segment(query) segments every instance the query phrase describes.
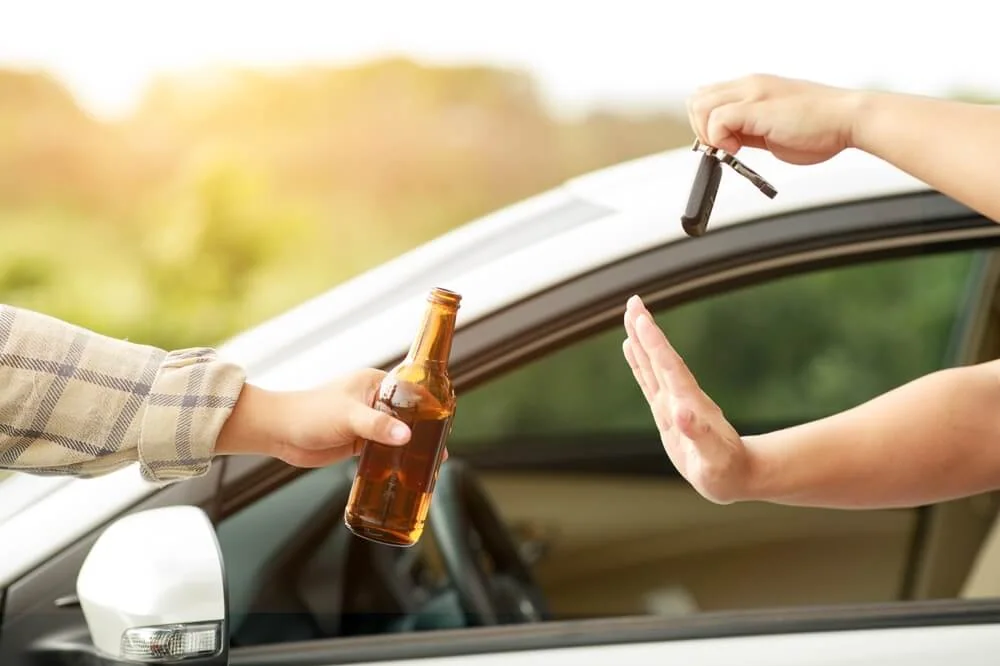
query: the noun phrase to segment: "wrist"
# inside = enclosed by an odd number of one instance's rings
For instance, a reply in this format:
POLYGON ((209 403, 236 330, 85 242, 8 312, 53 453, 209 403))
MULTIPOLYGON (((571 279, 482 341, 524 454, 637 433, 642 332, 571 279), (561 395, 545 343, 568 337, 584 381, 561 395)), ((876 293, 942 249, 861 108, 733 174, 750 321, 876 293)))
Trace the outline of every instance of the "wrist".
POLYGON ((280 426, 282 409, 280 397, 277 393, 246 383, 241 392, 232 411, 220 431, 216 441, 215 455, 273 455, 284 439, 280 426))
POLYGON ((773 462, 768 454, 768 448, 762 436, 750 436, 742 438, 744 449, 746 453, 746 463, 747 467, 744 486, 741 490, 741 501, 769 501, 775 497, 772 481, 774 477, 772 472, 773 462))
POLYGON ((882 109, 885 103, 886 93, 874 91, 852 90, 847 93, 844 102, 847 115, 847 146, 874 155, 876 151, 871 139, 879 134, 878 124, 882 109))

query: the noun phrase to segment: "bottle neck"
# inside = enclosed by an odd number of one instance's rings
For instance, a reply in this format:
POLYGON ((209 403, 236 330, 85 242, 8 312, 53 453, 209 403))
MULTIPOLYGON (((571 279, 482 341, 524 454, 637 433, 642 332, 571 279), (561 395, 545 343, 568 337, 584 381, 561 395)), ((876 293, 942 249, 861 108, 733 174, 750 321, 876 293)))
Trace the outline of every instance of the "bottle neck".
POLYGON ((425 312, 423 323, 411 346, 407 359, 410 363, 447 366, 450 355, 456 320, 457 310, 452 306, 431 302, 425 312))

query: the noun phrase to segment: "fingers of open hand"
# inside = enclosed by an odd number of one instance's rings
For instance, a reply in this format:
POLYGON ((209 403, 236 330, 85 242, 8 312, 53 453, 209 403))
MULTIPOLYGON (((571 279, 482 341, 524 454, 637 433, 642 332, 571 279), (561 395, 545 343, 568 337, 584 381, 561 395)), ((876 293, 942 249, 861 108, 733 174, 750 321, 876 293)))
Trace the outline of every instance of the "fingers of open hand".
POLYGON ((644 349, 638 340, 635 328, 635 319, 641 313, 648 313, 638 296, 633 296, 629 301, 626 309, 625 324, 628 337, 623 343, 623 352, 637 382, 649 406, 656 425, 662 436, 666 437, 672 426, 671 395, 657 379, 650 360, 644 349))
POLYGON ((638 340, 634 324, 639 308, 633 305, 627 309, 625 317, 625 326, 628 339, 628 348, 631 358, 627 354, 626 358, 647 400, 651 400, 660 387, 648 356, 638 340))
POLYGON ((696 398, 701 392, 697 382, 678 353, 672 347, 661 330, 656 326, 648 312, 641 312, 636 317, 635 328, 639 346, 648 357, 650 365, 658 383, 666 388, 670 394, 678 398, 696 398))
POLYGON ((626 338, 623 342, 623 353, 627 362, 631 369, 634 377, 642 392, 646 400, 651 402, 655 397, 655 389, 651 390, 644 378, 636 356, 636 349, 638 345, 634 344, 630 339, 626 338))
POLYGON ((649 406, 658 430, 665 436, 671 427, 672 419, 670 408, 670 396, 665 391, 661 392, 655 389, 650 389, 642 375, 635 355, 637 349, 641 349, 639 345, 631 339, 626 339, 623 343, 623 352, 635 378, 649 406))
MULTIPOLYGON (((652 405, 654 401, 666 401, 665 405, 686 404, 697 413, 703 413, 707 418, 720 411, 718 407, 704 392, 682 358, 671 345, 662 331, 655 323, 651 314, 638 296, 632 296, 627 303, 625 322, 629 336, 623 350, 634 372, 639 368, 639 381, 652 405)), ((661 404, 660 409, 673 409, 661 404)))

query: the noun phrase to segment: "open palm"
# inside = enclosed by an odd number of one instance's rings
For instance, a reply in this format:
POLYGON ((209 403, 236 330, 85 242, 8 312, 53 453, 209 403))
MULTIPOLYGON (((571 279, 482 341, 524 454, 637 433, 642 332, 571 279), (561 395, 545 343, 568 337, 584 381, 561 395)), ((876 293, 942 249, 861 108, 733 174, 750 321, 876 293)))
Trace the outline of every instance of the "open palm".
POLYGON ((670 344, 638 296, 633 296, 628 302, 625 315, 625 326, 628 337, 623 344, 624 355, 651 410, 667 454, 677 469, 700 494, 717 503, 728 503, 740 499, 746 491, 746 482, 749 477, 749 458, 742 440, 715 402, 702 390, 682 359, 670 344))

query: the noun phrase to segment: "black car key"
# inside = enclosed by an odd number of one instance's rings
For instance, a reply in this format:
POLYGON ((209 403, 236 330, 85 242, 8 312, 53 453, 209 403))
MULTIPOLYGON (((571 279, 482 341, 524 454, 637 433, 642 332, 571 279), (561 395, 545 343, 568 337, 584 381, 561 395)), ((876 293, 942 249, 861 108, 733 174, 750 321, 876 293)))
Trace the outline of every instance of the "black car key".
POLYGON ((702 235, 706 231, 708 222, 718 190, 722 174, 721 162, 713 156, 706 153, 702 155, 695 177, 684 214, 681 218, 683 228, 688 235, 693 237, 702 235))
POLYGON ((688 235, 694 237, 703 235, 706 231, 721 180, 722 169, 721 164, 726 163, 738 173, 746 178, 765 195, 772 199, 777 195, 777 190, 758 174, 733 156, 716 148, 703 145, 697 139, 692 147, 693 151, 703 151, 685 211, 681 218, 683 229, 688 235))

